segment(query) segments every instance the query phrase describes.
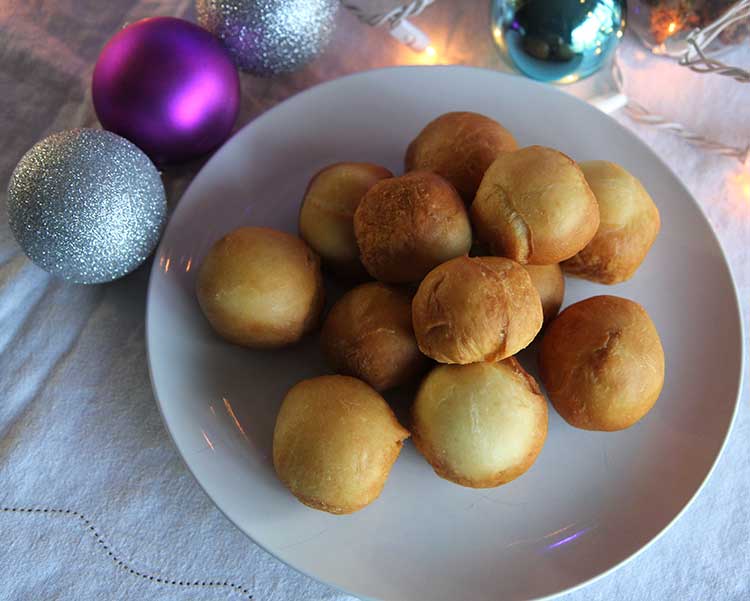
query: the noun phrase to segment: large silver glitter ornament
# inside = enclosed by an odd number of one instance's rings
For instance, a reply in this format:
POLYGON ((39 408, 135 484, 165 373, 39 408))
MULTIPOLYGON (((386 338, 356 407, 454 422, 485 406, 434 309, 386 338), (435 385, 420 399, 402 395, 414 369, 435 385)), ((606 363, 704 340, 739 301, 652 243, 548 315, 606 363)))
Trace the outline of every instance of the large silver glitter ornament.
POLYGON ((257 75, 266 76, 296 70, 316 56, 325 48, 333 32, 335 15, 339 5, 339 0, 195 0, 199 24, 223 41, 241 69, 257 75))
POLYGON ((110 132, 90 129, 75 129, 51 135, 38 143, 23 156, 11 176, 8 191, 8 212, 11 231, 27 256, 46 271, 73 282, 89 284, 111 281, 134 270, 150 255, 158 241, 166 218, 166 198, 160 175, 148 157, 132 143, 110 132))

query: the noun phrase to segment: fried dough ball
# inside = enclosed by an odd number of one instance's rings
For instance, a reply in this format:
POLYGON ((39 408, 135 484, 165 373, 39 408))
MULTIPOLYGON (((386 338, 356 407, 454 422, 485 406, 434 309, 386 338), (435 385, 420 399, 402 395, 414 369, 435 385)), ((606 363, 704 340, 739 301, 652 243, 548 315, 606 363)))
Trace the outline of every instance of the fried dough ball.
POLYGON ((547 404, 537 384, 513 357, 500 362, 483 362, 466 365, 445 365, 436 367, 425 379, 419 391, 412 409, 414 443, 438 475, 460 485, 477 488, 495 487, 513 480, 528 470, 536 459, 546 439, 548 422, 547 404))
POLYGON ((542 308, 539 296, 527 271, 519 264, 509 259, 498 257, 459 257, 443 264, 431 271, 420 285, 412 303, 412 319, 418 344, 423 353, 439 362, 465 364, 480 361, 492 361, 509 357, 525 347, 532 341, 542 326, 542 308))
POLYGON ((664 383, 665 363, 663 350, 657 330, 644 308, 634 301, 614 296, 596 296, 569 306, 550 324, 542 340, 539 357, 540 375, 553 405, 558 412, 570 425, 587 430, 615 431, 630 427, 646 415, 655 404, 664 383))
POLYGON ((467 204, 472 202, 484 173, 500 152, 517 149, 517 144, 511 133, 496 121, 483 115, 471 112, 448 112, 429 122, 408 147, 405 158, 405 171, 422 170, 437 173, 449 181, 456 189, 467 204))
POLYGON ((367 275, 359 259, 359 252, 354 234, 353 215, 362 197, 376 183, 382 179, 394 177, 389 170, 372 163, 343 162, 331 165, 318 172, 311 180, 305 193, 299 216, 299 226, 300 236, 320 255, 324 266, 337 275, 352 277, 359 277, 367 275))
POLYGON ((558 313, 564 298, 565 286, 565 282, 563 274, 559 264, 553 264, 549 265, 523 265, 530 276, 533 284, 539 294, 542 305, 543 317, 543 325, 549 323, 558 313))
POLYGON ((561 152, 541 146, 531 146, 516 151, 501 153, 485 173, 471 208, 471 218, 479 240, 489 245, 492 254, 508 257, 524 264, 549 264, 558 263, 573 256, 585 247, 594 236, 599 225, 599 212, 595 197, 577 164, 561 152))
POLYGON ((201 265, 197 281, 197 297, 202 310, 215 331, 227 341, 247 347, 268 348, 279 347, 294 343, 317 324, 323 304, 324 293, 318 257, 302 240, 290 234, 263 227, 242 227, 231 232, 215 243, 201 265))
POLYGON ((348 292, 333 306, 324 323, 321 334, 322 347, 330 362, 338 372, 360 378, 378 391, 383 391, 404 384, 424 371, 428 365, 428 360, 419 350, 414 335, 411 317, 411 298, 409 294, 396 288, 377 282, 370 282, 362 285, 348 292))
POLYGON ((650 196, 638 179, 618 165, 605 161, 590 161, 579 164, 598 202, 600 217, 600 224, 595 236, 584 249, 561 265, 568 274, 605 284, 615 284, 629 279, 642 263, 655 240, 660 228, 659 212, 650 196))
POLYGON ((368 385, 357 379, 348 376, 334 375, 303 380, 290 389, 283 401, 276 422, 273 439, 273 463, 279 478, 301 502, 313 508, 336 514, 351 513, 363 508, 378 497, 409 433, 400 425, 386 401, 368 385))
POLYGON ((453 257, 467 254, 472 244, 471 227, 463 202, 451 185, 438 175, 426 172, 412 172, 400 177, 382 180, 373 186, 361 200, 354 217, 354 228, 362 262, 367 270, 375 279, 390 283, 418 282, 434 267, 453 257))

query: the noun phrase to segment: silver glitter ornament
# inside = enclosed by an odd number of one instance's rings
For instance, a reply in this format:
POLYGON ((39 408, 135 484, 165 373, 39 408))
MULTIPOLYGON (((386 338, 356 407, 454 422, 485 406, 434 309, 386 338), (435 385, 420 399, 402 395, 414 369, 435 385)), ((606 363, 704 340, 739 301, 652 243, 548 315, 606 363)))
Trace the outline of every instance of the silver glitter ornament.
POLYGON ((110 132, 91 129, 75 129, 54 134, 39 142, 26 153, 13 171, 8 188, 8 213, 11 230, 22 249, 31 260, 50 273, 74 282, 87 284, 111 281, 134 270, 150 255, 158 241, 166 219, 166 198, 160 175, 148 157, 132 143, 110 132))
POLYGON ((195 0, 199 24, 223 41, 240 68, 256 75, 267 76, 295 70, 311 60, 323 50, 329 41, 334 28, 334 18, 339 5, 339 0, 195 0))

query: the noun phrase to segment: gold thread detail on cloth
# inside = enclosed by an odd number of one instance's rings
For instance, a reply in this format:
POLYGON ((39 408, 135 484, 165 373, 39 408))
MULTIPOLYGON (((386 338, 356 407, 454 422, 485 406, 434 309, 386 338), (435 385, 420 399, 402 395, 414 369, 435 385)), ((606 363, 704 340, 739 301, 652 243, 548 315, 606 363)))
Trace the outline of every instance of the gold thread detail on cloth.
POLYGON ((228 588, 248 599, 254 599, 246 587, 227 581, 213 580, 172 579, 160 576, 156 576, 136 570, 121 558, 116 555, 88 518, 79 512, 71 509, 13 507, 1 506, 0 512, 7 513, 60 515, 78 519, 85 529, 90 531, 96 542, 107 554, 117 567, 130 574, 152 582, 183 587, 216 588, 228 588))

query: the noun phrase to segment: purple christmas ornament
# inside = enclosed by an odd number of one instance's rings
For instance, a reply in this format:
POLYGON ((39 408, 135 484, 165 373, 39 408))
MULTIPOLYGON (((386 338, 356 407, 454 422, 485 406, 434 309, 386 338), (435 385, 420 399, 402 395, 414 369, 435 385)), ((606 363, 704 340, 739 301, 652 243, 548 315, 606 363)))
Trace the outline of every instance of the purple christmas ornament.
POLYGON ((236 67, 224 47, 207 30, 187 21, 170 17, 159 17, 141 20, 123 29, 110 40, 100 54, 93 74, 92 93, 96 113, 103 127, 126 138, 138 146, 156 162, 162 164, 184 161, 204 154, 220 145, 230 134, 239 110, 240 88, 236 67))

